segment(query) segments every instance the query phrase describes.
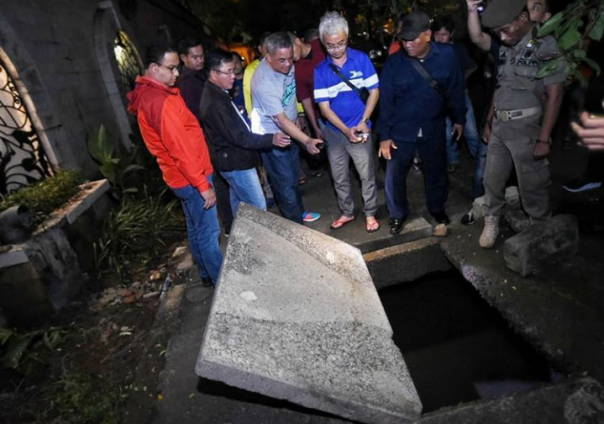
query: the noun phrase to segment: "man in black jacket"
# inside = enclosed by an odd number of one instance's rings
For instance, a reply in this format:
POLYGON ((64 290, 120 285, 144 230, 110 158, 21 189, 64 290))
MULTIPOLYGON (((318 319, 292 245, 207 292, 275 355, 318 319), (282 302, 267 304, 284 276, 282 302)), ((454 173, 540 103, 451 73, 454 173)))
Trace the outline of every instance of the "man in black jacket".
POLYGON ((210 145, 210 153, 214 167, 227 181, 230 186, 230 197, 232 210, 235 214, 239 203, 242 201, 266 211, 266 203, 255 167, 260 164, 260 158, 258 150, 272 146, 285 147, 291 143, 290 137, 282 133, 259 135, 252 133, 249 125, 232 101, 228 92, 233 86, 235 78, 235 65, 232 54, 223 50, 217 49, 210 54, 207 61, 208 77, 202 96, 200 106, 200 113, 206 139, 210 145))

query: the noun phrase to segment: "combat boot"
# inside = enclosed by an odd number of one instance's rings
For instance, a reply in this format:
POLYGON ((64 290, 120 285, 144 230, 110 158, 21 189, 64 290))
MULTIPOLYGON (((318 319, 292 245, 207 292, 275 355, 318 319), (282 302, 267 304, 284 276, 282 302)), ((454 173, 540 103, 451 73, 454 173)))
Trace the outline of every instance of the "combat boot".
POLYGON ((481 235, 479 241, 479 246, 485 249, 488 249, 493 247, 496 241, 497 237, 499 233, 499 217, 495 216, 485 216, 484 221, 484 227, 481 235))

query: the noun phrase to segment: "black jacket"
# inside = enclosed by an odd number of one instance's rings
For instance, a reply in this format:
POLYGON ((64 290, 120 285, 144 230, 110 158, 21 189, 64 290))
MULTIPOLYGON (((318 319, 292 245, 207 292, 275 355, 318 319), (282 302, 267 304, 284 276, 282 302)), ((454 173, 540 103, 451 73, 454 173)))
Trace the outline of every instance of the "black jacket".
POLYGON ((178 80, 178 86, 180 89, 181 94, 188 108, 195 116, 200 121, 199 106, 206 80, 205 75, 203 71, 195 71, 185 67, 183 67, 178 80))
POLYGON ((216 170, 223 171, 245 170, 253 168, 260 164, 260 157, 257 150, 271 147, 273 134, 258 135, 251 132, 235 108, 228 93, 209 81, 207 81, 200 103, 200 114, 206 139, 209 145, 212 162, 216 170))

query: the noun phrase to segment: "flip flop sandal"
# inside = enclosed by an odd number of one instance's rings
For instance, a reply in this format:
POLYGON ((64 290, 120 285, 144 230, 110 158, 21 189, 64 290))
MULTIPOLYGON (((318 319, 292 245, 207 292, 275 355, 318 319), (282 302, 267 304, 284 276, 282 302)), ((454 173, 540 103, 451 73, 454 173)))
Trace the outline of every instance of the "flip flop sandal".
POLYGON ((330 226, 331 229, 334 230, 341 228, 347 224, 353 221, 354 221, 355 217, 352 217, 352 219, 341 219, 341 218, 334 221, 330 226))
POLYGON ((378 221, 376 219, 376 221, 369 223, 366 224, 366 230, 368 233, 372 233, 376 232, 380 229, 380 225, 378 221))

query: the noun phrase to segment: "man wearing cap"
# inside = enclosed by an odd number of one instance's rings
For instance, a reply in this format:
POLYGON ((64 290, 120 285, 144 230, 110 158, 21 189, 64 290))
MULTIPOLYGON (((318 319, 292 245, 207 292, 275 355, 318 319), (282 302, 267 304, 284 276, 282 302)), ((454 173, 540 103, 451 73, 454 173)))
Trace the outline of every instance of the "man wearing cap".
MULTIPOLYGON (((488 142, 487 162, 484 179, 485 194, 485 224, 479 243, 482 248, 493 248, 499 232, 499 219, 505 204, 505 192, 506 182, 515 167, 522 206, 532 222, 548 219, 552 214, 548 190, 550 179, 547 157, 550 151, 551 133, 558 115, 563 95, 565 76, 565 66, 553 37, 536 38, 535 23, 531 21, 526 0, 493 0, 482 15, 482 25, 492 29, 496 39, 492 40, 489 47, 498 65, 497 85, 487 119, 484 137, 488 142), (548 76, 537 78, 538 71, 543 65, 558 59, 558 65, 548 76)), ((479 20, 478 11, 468 0, 469 23, 479 20)))
POLYGON ((423 12, 415 11, 403 18, 400 36, 403 49, 389 57, 381 75, 381 92, 380 119, 378 123, 378 132, 381 140, 379 154, 388 161, 386 173, 386 198, 390 216, 390 233, 395 234, 401 231, 403 224, 409 213, 409 208, 406 195, 406 177, 412 162, 413 154, 416 147, 424 164, 427 208, 438 224, 449 224, 449 219, 445 211, 445 205, 448 195, 448 182, 445 135, 445 120, 447 105, 451 112, 454 125, 453 130, 458 139, 462 134, 466 114, 464 77, 451 45, 431 43, 430 17, 423 12))

